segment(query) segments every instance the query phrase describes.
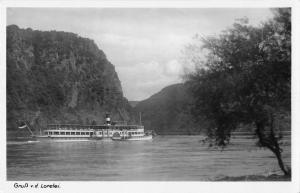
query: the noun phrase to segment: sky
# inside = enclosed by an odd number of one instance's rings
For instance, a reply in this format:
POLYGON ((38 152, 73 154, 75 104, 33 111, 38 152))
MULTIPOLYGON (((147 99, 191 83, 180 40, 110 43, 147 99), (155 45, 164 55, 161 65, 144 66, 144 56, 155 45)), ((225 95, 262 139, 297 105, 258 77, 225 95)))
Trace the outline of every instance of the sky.
POLYGON ((251 25, 258 25, 272 16, 271 10, 264 8, 42 8, 41 8, 7 8, 7 25, 13 24, 17 25, 21 28, 29 28, 46 31, 53 30, 71 32, 75 33, 81 36, 93 39, 99 48, 104 51, 108 59, 115 67, 122 85, 124 96, 129 100, 143 100, 158 92, 165 87, 169 85, 182 82, 182 77, 184 70, 187 66, 182 61, 184 47, 192 42, 192 38, 197 34, 204 36, 216 35, 233 24, 236 19, 247 17, 251 25))

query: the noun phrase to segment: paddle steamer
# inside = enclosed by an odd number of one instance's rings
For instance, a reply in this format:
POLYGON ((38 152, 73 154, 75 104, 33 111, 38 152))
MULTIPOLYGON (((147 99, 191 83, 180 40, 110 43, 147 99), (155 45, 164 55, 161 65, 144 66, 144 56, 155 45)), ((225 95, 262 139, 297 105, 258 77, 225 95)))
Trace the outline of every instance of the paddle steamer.
POLYGON ((116 123, 111 123, 108 113, 106 116, 106 120, 105 124, 101 125, 90 125, 68 124, 51 124, 47 126, 47 129, 41 131, 39 135, 34 135, 30 128, 28 124, 23 125, 18 128, 23 128, 27 127, 31 133, 33 138, 35 138, 40 141, 41 140, 69 141, 72 140, 79 141, 96 140, 109 139, 123 141, 128 140, 126 141, 139 140, 148 140, 152 139, 152 133, 145 133, 144 126, 140 125, 131 125, 116 123))

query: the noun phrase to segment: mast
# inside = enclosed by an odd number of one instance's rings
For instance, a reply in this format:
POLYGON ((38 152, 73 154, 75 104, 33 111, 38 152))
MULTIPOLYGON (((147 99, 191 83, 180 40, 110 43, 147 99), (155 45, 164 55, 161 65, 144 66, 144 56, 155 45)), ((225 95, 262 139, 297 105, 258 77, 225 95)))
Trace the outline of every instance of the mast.
POLYGON ((34 134, 27 123, 26 124, 26 125, 28 129, 32 136, 34 136, 34 134))
POLYGON ((139 112, 139 121, 140 125, 142 125, 141 114, 141 112, 139 112))

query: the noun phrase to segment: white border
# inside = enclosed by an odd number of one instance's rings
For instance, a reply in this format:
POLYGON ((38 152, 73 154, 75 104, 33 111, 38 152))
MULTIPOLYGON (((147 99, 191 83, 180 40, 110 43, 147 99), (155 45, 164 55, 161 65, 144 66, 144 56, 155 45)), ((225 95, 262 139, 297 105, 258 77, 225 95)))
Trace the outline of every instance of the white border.
MULTIPOLYGON (((1 3, 0 10, 0 91, 1 89, 0 98, 0 114, 1 116, 0 121, 0 125, 5 125, 6 127, 6 28, 4 24, 6 24, 6 9, 1 3)), ((0 187, 5 187, 6 172, 6 128, 5 130, 3 126, 3 130, 0 130, 0 152, 1 157, 0 166, 0 170, 4 172, 0 172, 0 187)), ((0 193, 2 190, 2 188, 0 188, 0 193)))
POLYGON ((300 47, 300 36, 299 38, 300 30, 299 22, 300 20, 300 0, 294 2, 292 9, 292 139, 292 167, 292 180, 295 190, 299 193, 300 191, 300 149, 299 151, 300 143, 299 138, 300 134, 300 130, 298 128, 300 124, 300 118, 299 114, 300 106, 300 79, 299 75, 300 69, 299 70, 300 59, 300 55, 296 53, 299 52, 300 47))
POLYGON ((96 7, 109 8, 168 8, 206 8, 210 7, 215 8, 230 8, 234 7, 236 8, 240 7, 247 8, 275 7, 290 7, 294 4, 292 0, 266 0, 262 1, 256 0, 212 0, 208 1, 204 0, 189 0, 185 1, 179 0, 164 0, 160 1, 144 0, 139 1, 135 0, 131 1, 125 0, 114 1, 116 0, 109 1, 107 0, 99 1, 93 0, 95 1, 71 0, 64 1, 56 0, 51 1, 47 0, 40 0, 42 1, 34 0, 28 0, 24 1, 20 0, 4 0, 2 4, 6 7, 76 7, 80 8, 83 7, 92 8, 96 7))
POLYGON ((299 116, 300 102, 300 77, 296 75, 299 74, 300 56, 299 52, 300 30, 299 32, 300 13, 299 0, 236 0, 182 1, 150 1, 146 0, 140 1, 73 1, 12 1, 0 1, 0 19, 1 23, 0 28, 1 47, 0 58, 1 62, 0 69, 0 87, 1 91, 0 110, 1 115, 0 123, 3 127, 0 132, 1 153, 0 170, 0 193, 15 192, 71 192, 75 193, 80 192, 94 192, 141 193, 164 193, 168 192, 177 193, 198 193, 203 192, 218 193, 222 192, 239 193, 251 193, 255 192, 272 193, 300 193, 300 167, 299 169, 300 159, 299 142, 300 132, 299 128, 300 122, 299 116), (6 181, 6 86, 6 30, 6 7, 83 7, 124 8, 128 7, 135 8, 239 8, 244 7, 248 8, 271 7, 292 7, 292 46, 293 50, 292 67, 292 139, 292 168, 293 170, 291 182, 164 182, 162 181, 156 182, 73 182, 63 181, 59 182, 61 189, 49 189, 43 190, 39 189, 35 190, 29 189, 22 190, 13 188, 14 181, 6 181))

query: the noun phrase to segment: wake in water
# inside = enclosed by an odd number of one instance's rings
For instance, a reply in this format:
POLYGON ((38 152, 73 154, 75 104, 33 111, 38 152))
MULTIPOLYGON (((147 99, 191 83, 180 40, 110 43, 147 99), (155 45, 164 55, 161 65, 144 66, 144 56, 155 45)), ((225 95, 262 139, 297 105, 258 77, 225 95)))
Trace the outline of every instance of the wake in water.
POLYGON ((28 141, 9 141, 8 140, 7 145, 20 145, 27 144, 38 143, 41 141, 34 141, 30 140, 28 141))

